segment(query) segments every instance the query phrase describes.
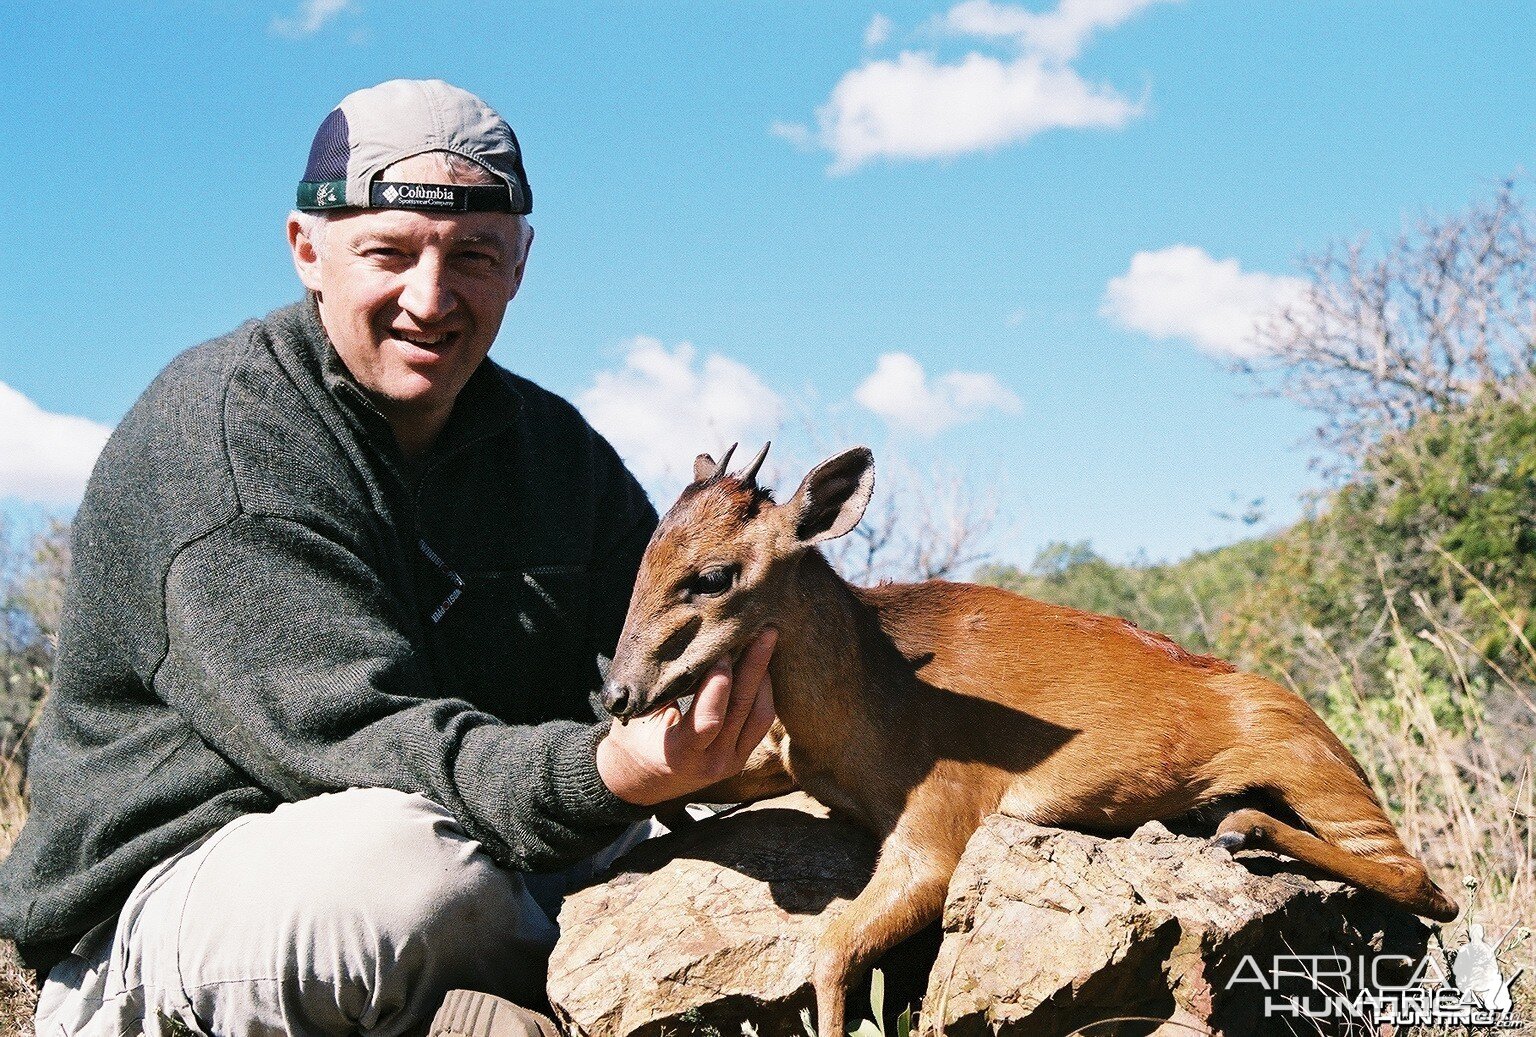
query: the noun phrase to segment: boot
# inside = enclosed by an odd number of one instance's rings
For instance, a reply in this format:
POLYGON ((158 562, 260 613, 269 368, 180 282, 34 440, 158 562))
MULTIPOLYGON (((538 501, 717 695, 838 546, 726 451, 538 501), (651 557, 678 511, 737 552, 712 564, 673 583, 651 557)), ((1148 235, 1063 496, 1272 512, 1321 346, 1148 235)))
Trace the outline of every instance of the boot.
POLYGON ((546 1016, 522 1007, 506 999, 482 992, 461 989, 449 991, 428 1029, 428 1037, 560 1037, 560 1033, 554 1022, 546 1016))

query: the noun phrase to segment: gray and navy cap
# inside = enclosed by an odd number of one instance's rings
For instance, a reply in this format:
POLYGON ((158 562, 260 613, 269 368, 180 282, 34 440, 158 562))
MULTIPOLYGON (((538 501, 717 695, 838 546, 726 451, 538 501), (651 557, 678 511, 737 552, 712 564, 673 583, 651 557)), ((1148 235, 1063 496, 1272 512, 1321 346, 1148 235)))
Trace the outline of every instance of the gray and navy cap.
POLYGON ((297 209, 311 212, 337 209, 388 208, 454 212, 494 211, 524 214, 531 212, 532 199, 515 134, 498 113, 475 95, 440 80, 410 80, 396 79, 348 95, 322 122, 313 141, 306 169, 297 191, 297 209), (452 152, 479 163, 504 183, 472 186, 389 182, 376 182, 380 173, 395 162, 430 151, 452 152))

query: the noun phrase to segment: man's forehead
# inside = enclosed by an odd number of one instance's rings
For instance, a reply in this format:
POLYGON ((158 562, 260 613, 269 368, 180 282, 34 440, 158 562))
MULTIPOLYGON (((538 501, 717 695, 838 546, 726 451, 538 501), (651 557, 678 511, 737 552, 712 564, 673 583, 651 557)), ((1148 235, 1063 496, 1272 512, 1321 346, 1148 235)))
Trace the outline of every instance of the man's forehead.
POLYGON ((381 210, 356 212, 336 218, 335 225, 354 241, 369 237, 388 239, 426 239, 455 244, 484 244, 504 248, 513 248, 518 240, 517 218, 511 214, 491 212, 447 213, 433 213, 410 210, 381 210))

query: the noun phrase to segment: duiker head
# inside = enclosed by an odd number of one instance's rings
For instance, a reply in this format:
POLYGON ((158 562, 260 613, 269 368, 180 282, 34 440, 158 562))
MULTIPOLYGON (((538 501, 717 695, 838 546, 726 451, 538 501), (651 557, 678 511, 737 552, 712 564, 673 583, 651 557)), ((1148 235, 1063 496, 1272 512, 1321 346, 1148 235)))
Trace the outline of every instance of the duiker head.
POLYGON ((782 609, 793 606, 794 575, 804 555, 817 543, 843 535, 856 527, 873 492, 873 458, 868 448, 856 447, 816 465, 789 500, 779 505, 755 480, 767 451, 767 445, 745 469, 733 475, 726 471, 734 446, 718 463, 705 453, 694 461, 694 479, 660 523, 642 560, 628 614, 602 697, 604 708, 620 720, 642 715, 695 691, 719 660, 735 660, 761 631, 774 624, 782 609))

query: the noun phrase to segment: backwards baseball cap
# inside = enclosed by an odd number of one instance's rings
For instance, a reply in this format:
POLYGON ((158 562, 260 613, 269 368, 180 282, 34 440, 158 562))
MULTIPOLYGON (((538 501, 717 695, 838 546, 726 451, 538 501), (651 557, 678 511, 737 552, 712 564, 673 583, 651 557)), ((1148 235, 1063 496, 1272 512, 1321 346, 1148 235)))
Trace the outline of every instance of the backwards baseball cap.
POLYGON ((440 80, 396 80, 351 93, 325 118, 314 137, 306 169, 297 191, 297 208, 303 211, 366 208, 390 208, 453 212, 495 211, 525 214, 531 211, 532 199, 515 134, 498 113, 475 95, 440 80), (477 162, 502 181, 498 184, 469 186, 376 181, 379 174, 395 162, 434 150, 449 152, 477 162))

